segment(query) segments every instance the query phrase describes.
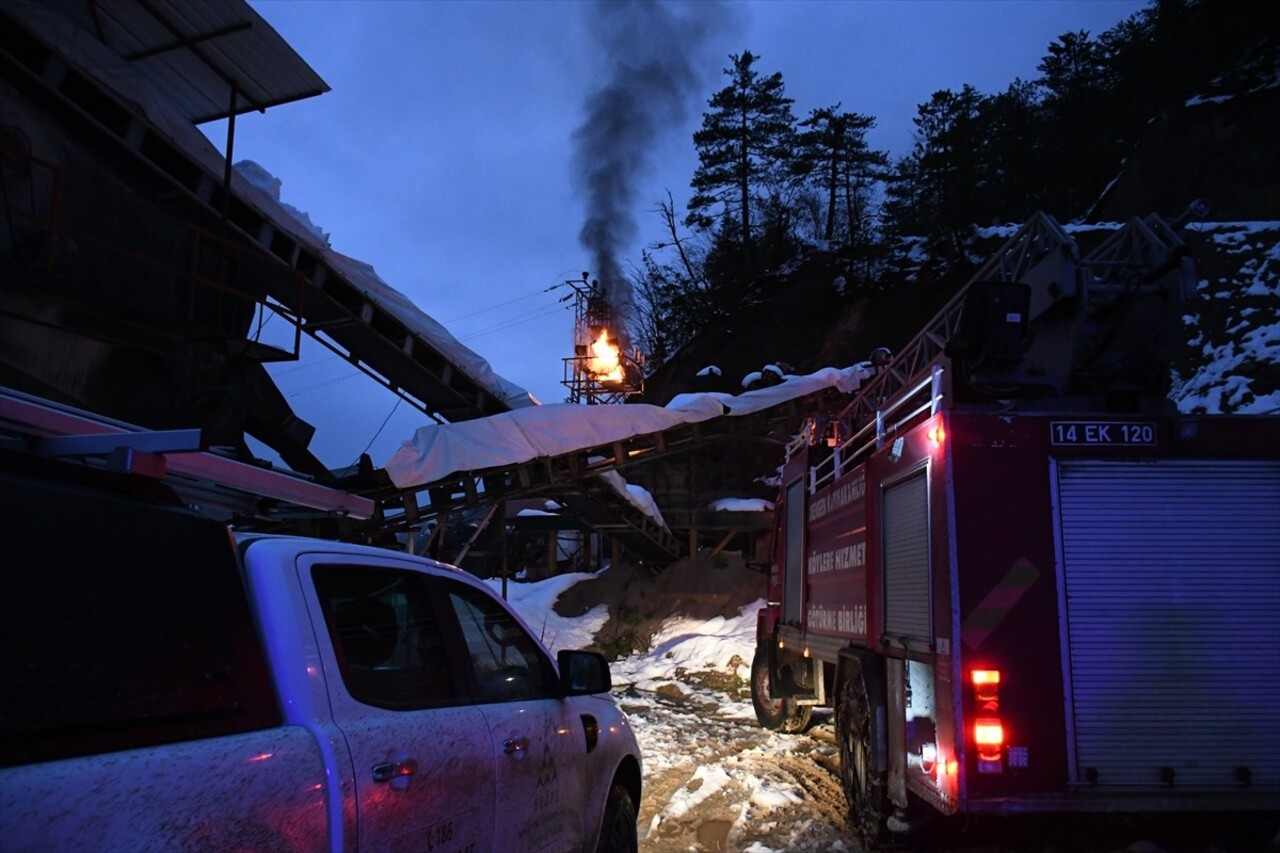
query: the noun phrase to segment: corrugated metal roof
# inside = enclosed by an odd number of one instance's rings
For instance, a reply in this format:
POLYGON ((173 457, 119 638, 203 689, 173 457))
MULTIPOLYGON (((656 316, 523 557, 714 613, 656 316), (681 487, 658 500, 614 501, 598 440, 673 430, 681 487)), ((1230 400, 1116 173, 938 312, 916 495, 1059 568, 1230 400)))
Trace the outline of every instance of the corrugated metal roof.
POLYGON ((330 88, 278 33, 243 0, 46 0, 137 68, 171 99, 175 107, 195 124, 228 117, 231 112, 231 89, 237 89, 236 113, 258 110, 328 92, 330 88))

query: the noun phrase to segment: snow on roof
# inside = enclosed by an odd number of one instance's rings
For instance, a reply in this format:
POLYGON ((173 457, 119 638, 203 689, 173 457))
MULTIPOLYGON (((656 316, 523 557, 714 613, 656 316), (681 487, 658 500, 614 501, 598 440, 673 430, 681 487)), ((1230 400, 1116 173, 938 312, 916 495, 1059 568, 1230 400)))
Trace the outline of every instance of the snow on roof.
POLYGON ((142 75, 187 122, 197 124, 230 115, 230 80, 237 88, 236 113, 260 110, 328 92, 330 88, 269 23, 243 0, 219 2, 171 2, 152 4, 141 2, 51 2, 47 0, 5 0, 22 21, 55 45, 79 49, 90 43, 111 45, 119 56, 126 56, 134 74, 142 75))
POLYGON ((740 416, 755 413, 828 388, 847 393, 857 389, 870 372, 865 363, 842 369, 825 368, 809 375, 786 377, 780 384, 736 395, 715 392, 678 395, 665 408, 646 404, 589 406, 555 404, 526 408, 465 422, 424 425, 384 465, 393 484, 402 489, 436 482, 463 471, 477 471, 508 466, 655 433, 683 424, 696 423, 722 416, 740 416))
POLYGON ((668 526, 650 492, 641 486, 634 484, 628 483, 615 471, 607 471, 600 474, 601 478, 623 498, 643 514, 647 516, 663 528, 669 530, 668 526))
MULTIPOLYGON (((395 313, 397 317, 467 376, 513 408, 536 404, 529 392, 497 375, 486 360, 460 343, 439 324, 404 296, 378 277, 370 265, 333 251, 327 238, 305 213, 280 202, 279 181, 265 169, 255 163, 248 175, 234 169, 231 178, 233 192, 272 220, 273 224, 305 245, 382 309, 395 313)), ((225 161, 221 153, 150 79, 96 39, 77 36, 74 23, 38 3, 20 2, 24 19, 65 52, 76 66, 126 101, 135 104, 152 124, 189 157, 214 176, 222 176, 225 161)))
POLYGON ((535 406, 537 402, 528 391, 498 375, 485 359, 456 340, 443 325, 425 313, 407 297, 381 279, 370 264, 345 256, 327 247, 320 247, 319 251, 327 261, 351 283, 382 308, 394 314, 414 332, 426 341, 452 364, 514 409, 535 406))
POLYGON ((293 236, 305 242, 335 270, 379 307, 395 315, 413 331, 464 373, 514 409, 536 404, 529 392, 496 374, 486 360, 456 340, 443 325, 425 313, 407 297, 381 279, 370 264, 339 253, 329 245, 329 236, 305 212, 283 202, 281 196, 282 182, 254 160, 236 163, 236 174, 264 212, 274 210, 287 215, 298 226, 296 230, 290 229, 293 236))

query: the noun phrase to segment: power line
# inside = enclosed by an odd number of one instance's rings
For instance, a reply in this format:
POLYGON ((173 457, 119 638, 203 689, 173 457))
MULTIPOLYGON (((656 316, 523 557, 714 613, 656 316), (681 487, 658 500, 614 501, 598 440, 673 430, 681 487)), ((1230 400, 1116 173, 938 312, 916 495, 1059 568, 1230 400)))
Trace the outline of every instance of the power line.
POLYGON ((446 325, 500 308, 540 296, 553 290, 561 286, 560 284, 554 284, 550 286, 500 303, 494 304, 454 318, 441 322, 446 325))
POLYGON ((338 354, 331 352, 327 352, 314 359, 310 359, 306 362, 302 362, 272 372, 272 376, 283 376, 303 370, 312 368, 326 364, 332 360, 340 358, 338 354))
POLYGON ((515 318, 511 318, 469 333, 458 338, 460 342, 470 340, 532 321, 538 319, 549 316, 562 307, 557 303, 537 310, 531 313, 515 318))
POLYGON ((352 465, 354 466, 359 464, 360 457, 365 455, 379 436, 397 410, 404 397, 397 396, 396 401, 388 414, 363 450, 357 456, 352 465))
POLYGON ((317 383, 295 390, 287 395, 288 398, 294 398, 303 394, 355 378, 366 375, 360 372, 354 372, 347 375, 336 378, 327 379, 317 383))

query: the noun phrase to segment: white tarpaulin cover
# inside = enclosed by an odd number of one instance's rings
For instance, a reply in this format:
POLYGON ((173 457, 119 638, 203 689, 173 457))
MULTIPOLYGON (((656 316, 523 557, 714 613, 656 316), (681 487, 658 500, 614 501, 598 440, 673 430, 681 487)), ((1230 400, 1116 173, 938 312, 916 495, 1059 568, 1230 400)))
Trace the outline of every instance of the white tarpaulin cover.
POLYGON ((787 377, 781 384, 738 394, 711 393, 678 395, 666 408, 644 404, 588 406, 557 404, 526 408, 468 422, 423 425, 388 461, 385 468, 392 482, 401 489, 437 482, 457 473, 494 469, 664 431, 675 426, 709 420, 716 417, 751 414, 831 387, 846 393, 855 390, 869 373, 864 364, 844 369, 826 368, 809 375, 787 377))

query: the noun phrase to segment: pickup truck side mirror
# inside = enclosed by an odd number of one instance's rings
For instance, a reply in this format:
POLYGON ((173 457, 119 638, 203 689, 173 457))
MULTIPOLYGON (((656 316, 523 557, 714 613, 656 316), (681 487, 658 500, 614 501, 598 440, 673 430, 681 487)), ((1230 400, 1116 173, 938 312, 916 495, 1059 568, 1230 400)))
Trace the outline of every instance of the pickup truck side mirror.
POLYGON ((611 688, 611 677, 607 659, 601 653, 578 650, 560 650, 557 655, 560 683, 560 692, 562 696, 588 695, 608 692, 611 688))

